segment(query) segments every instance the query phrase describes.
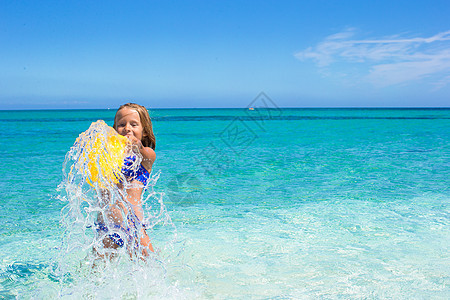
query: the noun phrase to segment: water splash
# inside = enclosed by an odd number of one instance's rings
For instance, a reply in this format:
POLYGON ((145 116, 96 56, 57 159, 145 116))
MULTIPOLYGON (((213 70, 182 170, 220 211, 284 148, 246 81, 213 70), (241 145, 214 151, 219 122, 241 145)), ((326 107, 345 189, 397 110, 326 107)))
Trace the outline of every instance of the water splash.
POLYGON ((122 172, 124 159, 131 158, 130 169, 137 170, 142 160, 139 150, 102 121, 96 121, 79 136, 67 154, 63 166, 64 179, 58 187, 59 199, 67 203, 61 212, 61 224, 65 230, 58 265, 58 274, 61 286, 60 296, 106 298, 128 297, 135 298, 145 298, 149 296, 169 294, 173 297, 179 292, 179 288, 166 282, 167 264, 179 255, 180 249, 176 228, 172 222, 163 201, 164 194, 153 190, 160 176, 159 172, 151 176, 145 186, 128 181, 122 172), (127 199, 127 190, 138 187, 144 189, 137 205, 133 206, 127 199), (156 252, 147 251, 140 241, 146 231, 150 238, 156 252))

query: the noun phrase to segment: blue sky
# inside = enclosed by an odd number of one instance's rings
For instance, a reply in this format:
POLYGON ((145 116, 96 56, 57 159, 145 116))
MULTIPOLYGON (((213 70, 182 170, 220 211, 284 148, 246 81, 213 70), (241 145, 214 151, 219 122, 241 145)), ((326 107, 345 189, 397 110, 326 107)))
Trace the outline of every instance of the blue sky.
POLYGON ((91 108, 114 108, 123 102, 132 101, 156 108, 177 107, 245 107, 261 92, 265 92, 279 107, 379 107, 450 106, 450 3, 446 1, 319 1, 169 1, 45 1, 23 1, 1 0, 0 8, 0 109, 91 108))

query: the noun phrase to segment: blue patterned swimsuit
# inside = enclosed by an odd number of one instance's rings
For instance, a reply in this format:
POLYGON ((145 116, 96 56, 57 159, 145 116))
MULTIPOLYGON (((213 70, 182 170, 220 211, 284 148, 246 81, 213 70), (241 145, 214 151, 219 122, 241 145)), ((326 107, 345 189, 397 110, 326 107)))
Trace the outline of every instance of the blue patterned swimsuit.
POLYGON ((149 172, 140 164, 138 169, 134 170, 129 168, 136 160, 136 156, 129 156, 125 158, 124 165, 122 169, 122 173, 129 179, 133 180, 137 180, 141 182, 144 186, 146 186, 149 178, 150 176, 149 172))

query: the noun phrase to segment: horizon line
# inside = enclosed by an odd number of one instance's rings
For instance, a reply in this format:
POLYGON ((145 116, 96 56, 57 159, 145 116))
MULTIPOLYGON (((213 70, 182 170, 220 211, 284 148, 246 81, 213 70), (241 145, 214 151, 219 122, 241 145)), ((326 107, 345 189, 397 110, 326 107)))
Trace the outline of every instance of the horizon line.
MULTIPOLYGON (((260 109, 450 109, 450 106, 316 106, 318 107, 312 106, 299 107, 287 106, 283 106, 281 107, 253 107, 255 110, 260 109)), ((0 108, 0 111, 42 111, 65 110, 115 110, 118 108, 26 108, 22 109, 18 108, 14 108, 8 109, 0 108)), ((204 110, 223 109, 245 109, 247 110, 251 107, 177 107, 157 108, 149 108, 145 107, 149 110, 177 110, 200 109, 204 110)))

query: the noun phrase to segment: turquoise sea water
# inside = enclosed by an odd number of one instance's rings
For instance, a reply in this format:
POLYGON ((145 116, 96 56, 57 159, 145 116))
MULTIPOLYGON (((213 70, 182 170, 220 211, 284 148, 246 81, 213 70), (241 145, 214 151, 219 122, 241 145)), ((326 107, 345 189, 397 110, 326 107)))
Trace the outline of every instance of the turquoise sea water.
POLYGON ((64 261, 64 231, 60 224, 65 203, 58 199, 57 187, 62 181, 62 166, 66 155, 78 135, 100 118, 112 126, 115 110, 0 111, 0 169, 2 176, 0 182, 0 298, 92 298, 145 299, 149 298, 278 299, 342 299, 353 298, 376 299, 447 299, 450 292, 449 224, 450 176, 450 109, 254 109, 182 109, 151 111, 157 143, 157 159, 152 172, 160 171, 160 177, 153 189, 159 193, 172 224, 156 227, 149 233, 159 256, 150 263, 132 261, 110 266, 109 274, 92 275, 80 266, 91 249, 71 249, 72 255, 64 261), (57 267, 62 263, 71 271, 63 277, 57 267))

